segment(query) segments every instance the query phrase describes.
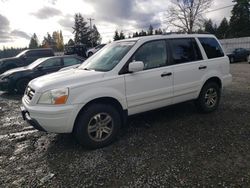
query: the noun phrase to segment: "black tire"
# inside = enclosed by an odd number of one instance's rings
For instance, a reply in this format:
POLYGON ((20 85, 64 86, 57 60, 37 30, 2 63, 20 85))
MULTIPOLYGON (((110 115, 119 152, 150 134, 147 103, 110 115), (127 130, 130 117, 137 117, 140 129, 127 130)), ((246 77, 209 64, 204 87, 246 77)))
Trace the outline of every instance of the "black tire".
POLYGON ((16 84, 16 87, 17 93, 22 94, 23 94, 30 80, 26 78, 24 78, 19 80, 18 80, 16 84))
POLYGON ((197 100, 196 99, 195 103, 199 111, 205 113, 209 113, 215 111, 218 107, 220 101, 220 97, 221 93, 220 88, 218 84, 214 82, 209 82, 205 84, 202 89, 197 100), (214 103, 211 102, 215 101, 214 102, 214 103), (211 96, 210 94, 211 92, 211 96), (212 97, 213 96, 215 97, 212 97))
POLYGON ((91 52, 90 52, 88 53, 88 57, 90 57, 94 54, 91 52))
POLYGON ((235 62, 234 57, 230 57, 230 63, 234 63, 235 62))
POLYGON ((92 104, 82 111, 79 114, 75 124, 74 131, 73 133, 80 144, 90 149, 94 149, 99 148, 106 146, 110 144, 117 138, 121 125, 121 119, 120 115, 116 109, 112 106, 107 104, 92 104), (104 115, 110 116, 111 120, 111 123, 107 125, 111 129, 110 133, 107 133, 102 130, 102 133, 103 134, 96 133, 101 130, 97 130, 90 133, 91 129, 94 129, 90 127, 99 127, 96 129, 100 129, 103 128, 102 125, 90 125, 95 123, 98 124, 97 115, 99 118, 100 122, 104 120, 104 115), (102 134, 101 135, 107 136, 103 140, 97 139, 98 135, 102 134))

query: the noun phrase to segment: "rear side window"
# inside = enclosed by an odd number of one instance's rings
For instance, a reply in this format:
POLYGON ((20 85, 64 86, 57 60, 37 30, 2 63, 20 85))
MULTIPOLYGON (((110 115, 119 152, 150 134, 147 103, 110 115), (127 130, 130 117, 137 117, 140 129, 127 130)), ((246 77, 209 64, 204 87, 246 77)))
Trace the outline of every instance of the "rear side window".
POLYGON ((195 39, 191 38, 181 38, 179 39, 170 39, 169 41, 172 53, 172 57, 173 63, 174 64, 186 63, 194 61, 202 60, 202 57, 200 51, 196 42, 195 39))
POLYGON ((205 51, 208 58, 209 59, 221 57, 225 56, 224 55, 224 54, 217 40, 213 38, 199 38, 199 40, 203 47, 205 51))

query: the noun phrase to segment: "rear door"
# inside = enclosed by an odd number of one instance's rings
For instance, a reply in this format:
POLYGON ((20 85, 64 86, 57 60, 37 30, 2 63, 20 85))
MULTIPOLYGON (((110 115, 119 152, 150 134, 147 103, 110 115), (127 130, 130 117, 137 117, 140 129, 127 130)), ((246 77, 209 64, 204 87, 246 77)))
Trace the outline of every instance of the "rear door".
POLYGON ((129 73, 125 74, 126 98, 127 96, 128 113, 129 115, 150 110, 168 105, 172 103, 173 89, 173 83, 172 68, 168 66, 168 56, 166 42, 165 40, 158 40, 145 43, 137 50, 130 60, 130 62, 135 61, 142 61, 144 64, 144 70, 139 72, 133 73, 129 73))
POLYGON ((199 89, 201 84, 203 75, 207 68, 205 63, 203 60, 202 56, 195 38, 177 38, 175 39, 169 39, 168 41, 171 51, 171 62, 173 69, 173 93, 174 97, 173 99, 173 103, 177 103, 185 101, 196 98, 199 89))

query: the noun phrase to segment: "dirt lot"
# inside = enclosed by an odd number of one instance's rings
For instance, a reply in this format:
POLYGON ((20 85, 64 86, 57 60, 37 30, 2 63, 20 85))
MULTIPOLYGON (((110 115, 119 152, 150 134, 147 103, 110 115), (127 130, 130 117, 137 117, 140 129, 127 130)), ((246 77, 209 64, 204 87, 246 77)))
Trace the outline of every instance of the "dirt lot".
POLYGON ((216 187, 220 186, 229 187, 250 187, 250 65, 245 63, 232 64, 233 84, 224 91, 220 107, 217 111, 211 114, 198 114, 192 102, 177 105, 133 117, 128 121, 129 127, 121 135, 118 141, 108 147, 102 149, 89 151, 77 144, 71 135, 57 135, 38 132, 24 122, 21 117, 19 109, 21 96, 11 96, 1 92, 0 96, 0 187, 125 187, 155 187, 184 186, 188 187, 207 186, 216 187))

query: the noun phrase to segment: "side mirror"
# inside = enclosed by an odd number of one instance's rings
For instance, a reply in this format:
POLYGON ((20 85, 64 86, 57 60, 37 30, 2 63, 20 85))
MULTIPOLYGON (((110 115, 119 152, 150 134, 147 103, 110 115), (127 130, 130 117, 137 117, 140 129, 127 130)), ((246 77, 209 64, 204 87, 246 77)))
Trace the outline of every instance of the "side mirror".
POLYGON ((131 62, 129 65, 129 69, 128 67, 129 71, 130 72, 138 72, 143 70, 144 68, 144 63, 141 61, 133 61, 135 62, 131 62))

